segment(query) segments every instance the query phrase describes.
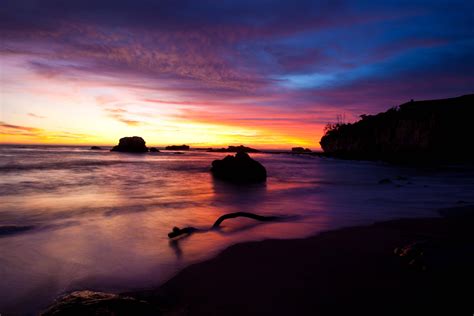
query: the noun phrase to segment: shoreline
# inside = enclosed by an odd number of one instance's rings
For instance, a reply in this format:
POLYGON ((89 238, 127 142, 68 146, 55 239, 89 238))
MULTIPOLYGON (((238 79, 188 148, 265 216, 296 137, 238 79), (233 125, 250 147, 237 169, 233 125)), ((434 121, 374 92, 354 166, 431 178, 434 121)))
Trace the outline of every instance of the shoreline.
POLYGON ((64 315, 86 308, 90 311, 119 309, 123 315, 254 315, 402 315, 472 315, 474 304, 470 299, 470 292, 462 289, 469 289, 474 279, 472 268, 474 264, 474 206, 470 205, 440 210, 442 217, 401 219, 379 222, 371 225, 350 227, 324 232, 307 238, 283 240, 277 239, 242 243, 230 246, 211 259, 186 267, 158 288, 115 295, 112 299, 100 296, 105 294, 91 292, 67 296, 51 307, 44 315, 64 315))

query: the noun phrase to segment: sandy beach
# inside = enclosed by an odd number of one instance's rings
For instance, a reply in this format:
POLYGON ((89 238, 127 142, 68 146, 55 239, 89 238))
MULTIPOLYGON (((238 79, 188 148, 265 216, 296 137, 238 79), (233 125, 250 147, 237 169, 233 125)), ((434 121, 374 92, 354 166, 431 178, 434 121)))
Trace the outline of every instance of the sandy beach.
POLYGON ((79 311, 107 311, 119 314, 132 312, 145 315, 159 314, 168 315, 372 315, 471 315, 474 308, 470 287, 474 279, 472 268, 474 262, 473 241, 474 212, 472 206, 461 206, 440 211, 444 217, 392 220, 365 226, 351 227, 322 233, 305 239, 283 240, 270 240, 237 244, 226 249, 215 258, 186 268, 157 289, 122 294, 111 301, 104 298, 80 300, 67 298, 50 310, 51 315, 69 314, 79 311))

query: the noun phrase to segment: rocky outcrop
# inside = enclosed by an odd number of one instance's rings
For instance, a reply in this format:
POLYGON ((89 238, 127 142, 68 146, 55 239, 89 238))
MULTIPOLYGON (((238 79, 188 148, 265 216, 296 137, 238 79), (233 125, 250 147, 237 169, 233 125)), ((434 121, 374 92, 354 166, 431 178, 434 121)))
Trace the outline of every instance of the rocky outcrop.
POLYGON ((160 150, 159 150, 155 147, 151 147, 150 149, 149 147, 149 152, 160 152, 160 150))
POLYGON ((412 101, 376 115, 362 115, 360 121, 350 124, 336 124, 328 126, 325 134, 321 139, 320 144, 325 153, 338 157, 361 159, 376 159, 399 162, 425 161, 460 162, 474 162, 473 150, 474 142, 472 128, 472 122, 474 115, 474 94, 456 98, 424 101, 412 101))
POLYGON ((168 146, 164 149, 169 150, 188 150, 191 148, 187 145, 183 145, 185 144, 181 145, 174 145, 168 146))
POLYGON ((215 149, 211 149, 208 151, 213 152, 230 152, 235 153, 239 152, 256 153, 260 152, 259 150, 241 145, 239 146, 229 146, 226 148, 215 149))
POLYGON ((230 155, 221 160, 213 160, 211 171, 214 177, 230 182, 241 183, 254 183, 266 181, 267 173, 265 167, 257 161, 253 159, 245 152, 239 152, 234 156, 230 155))
POLYGON ((141 137, 134 136, 132 137, 125 137, 120 139, 118 145, 113 147, 111 151, 123 152, 136 153, 141 153, 148 152, 148 149, 145 142, 141 137))
POLYGON ((51 306, 40 315, 46 316, 55 315, 55 316, 70 315, 161 315, 160 311, 147 302, 126 296, 108 293, 84 290, 73 292, 60 298, 51 306))
POLYGON ((309 153, 313 152, 308 148, 298 147, 293 147, 291 151, 293 152, 291 153, 309 153))
POLYGON ((92 146, 91 145, 90 150, 102 150, 102 148, 98 146, 92 146))

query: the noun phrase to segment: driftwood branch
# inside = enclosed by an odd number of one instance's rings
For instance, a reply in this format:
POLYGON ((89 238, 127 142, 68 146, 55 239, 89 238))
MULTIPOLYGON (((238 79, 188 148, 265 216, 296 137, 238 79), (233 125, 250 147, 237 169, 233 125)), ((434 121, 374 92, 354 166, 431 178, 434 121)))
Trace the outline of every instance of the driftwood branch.
POLYGON ((182 228, 174 227, 172 231, 168 235, 169 238, 175 238, 185 234, 188 235, 193 233, 197 231, 206 231, 219 228, 219 227, 224 220, 239 217, 244 217, 249 218, 260 221, 274 221, 280 218, 276 216, 264 216, 246 212, 236 212, 232 213, 225 214, 219 217, 215 222, 211 228, 206 230, 201 230, 197 228, 193 227, 188 227, 182 228))
POLYGON ((215 228, 219 227, 222 222, 227 219, 239 217, 245 217, 260 221, 270 221, 278 219, 278 217, 274 216, 264 216, 246 212, 234 212, 236 213, 231 213, 220 216, 215 222, 212 227, 212 228, 216 229, 215 228))
POLYGON ((173 229, 168 235, 169 238, 173 238, 186 234, 190 234, 198 230, 197 228, 193 227, 188 227, 182 228, 182 229, 178 227, 174 227, 173 229))

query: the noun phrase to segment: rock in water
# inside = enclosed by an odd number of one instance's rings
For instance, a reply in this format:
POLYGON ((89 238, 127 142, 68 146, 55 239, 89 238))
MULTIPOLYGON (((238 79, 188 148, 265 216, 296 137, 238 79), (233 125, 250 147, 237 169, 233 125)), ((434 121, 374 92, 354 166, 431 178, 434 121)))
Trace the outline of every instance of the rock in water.
POLYGON ((208 151, 213 152, 233 152, 237 153, 240 152, 255 153, 259 153, 260 151, 256 149, 250 147, 246 147, 246 146, 241 145, 239 146, 229 146, 226 148, 214 149, 212 148, 208 149, 208 151))
POLYGON ((293 147, 292 150, 293 153, 310 153, 312 152, 309 148, 297 147, 293 147))
POLYGON ((188 150, 191 148, 187 145, 183 145, 185 144, 181 145, 174 145, 168 146, 164 149, 169 150, 188 150))
POLYGON ((156 148, 156 147, 153 147, 149 148, 149 151, 152 152, 159 152, 161 151, 156 148))
POLYGON ((118 145, 114 147, 113 147, 111 151, 125 152, 138 153, 148 152, 148 148, 146 147, 145 142, 141 137, 134 136, 132 137, 127 137, 121 138, 118 145))
POLYGON ((211 173, 217 178, 231 182, 240 183, 254 183, 266 181, 267 173, 265 167, 257 161, 253 159, 245 152, 239 152, 234 156, 229 155, 224 158, 225 159, 212 161, 211 173))
POLYGON ((94 150, 101 150, 102 148, 98 146, 91 146, 91 148, 89 149, 94 150))

